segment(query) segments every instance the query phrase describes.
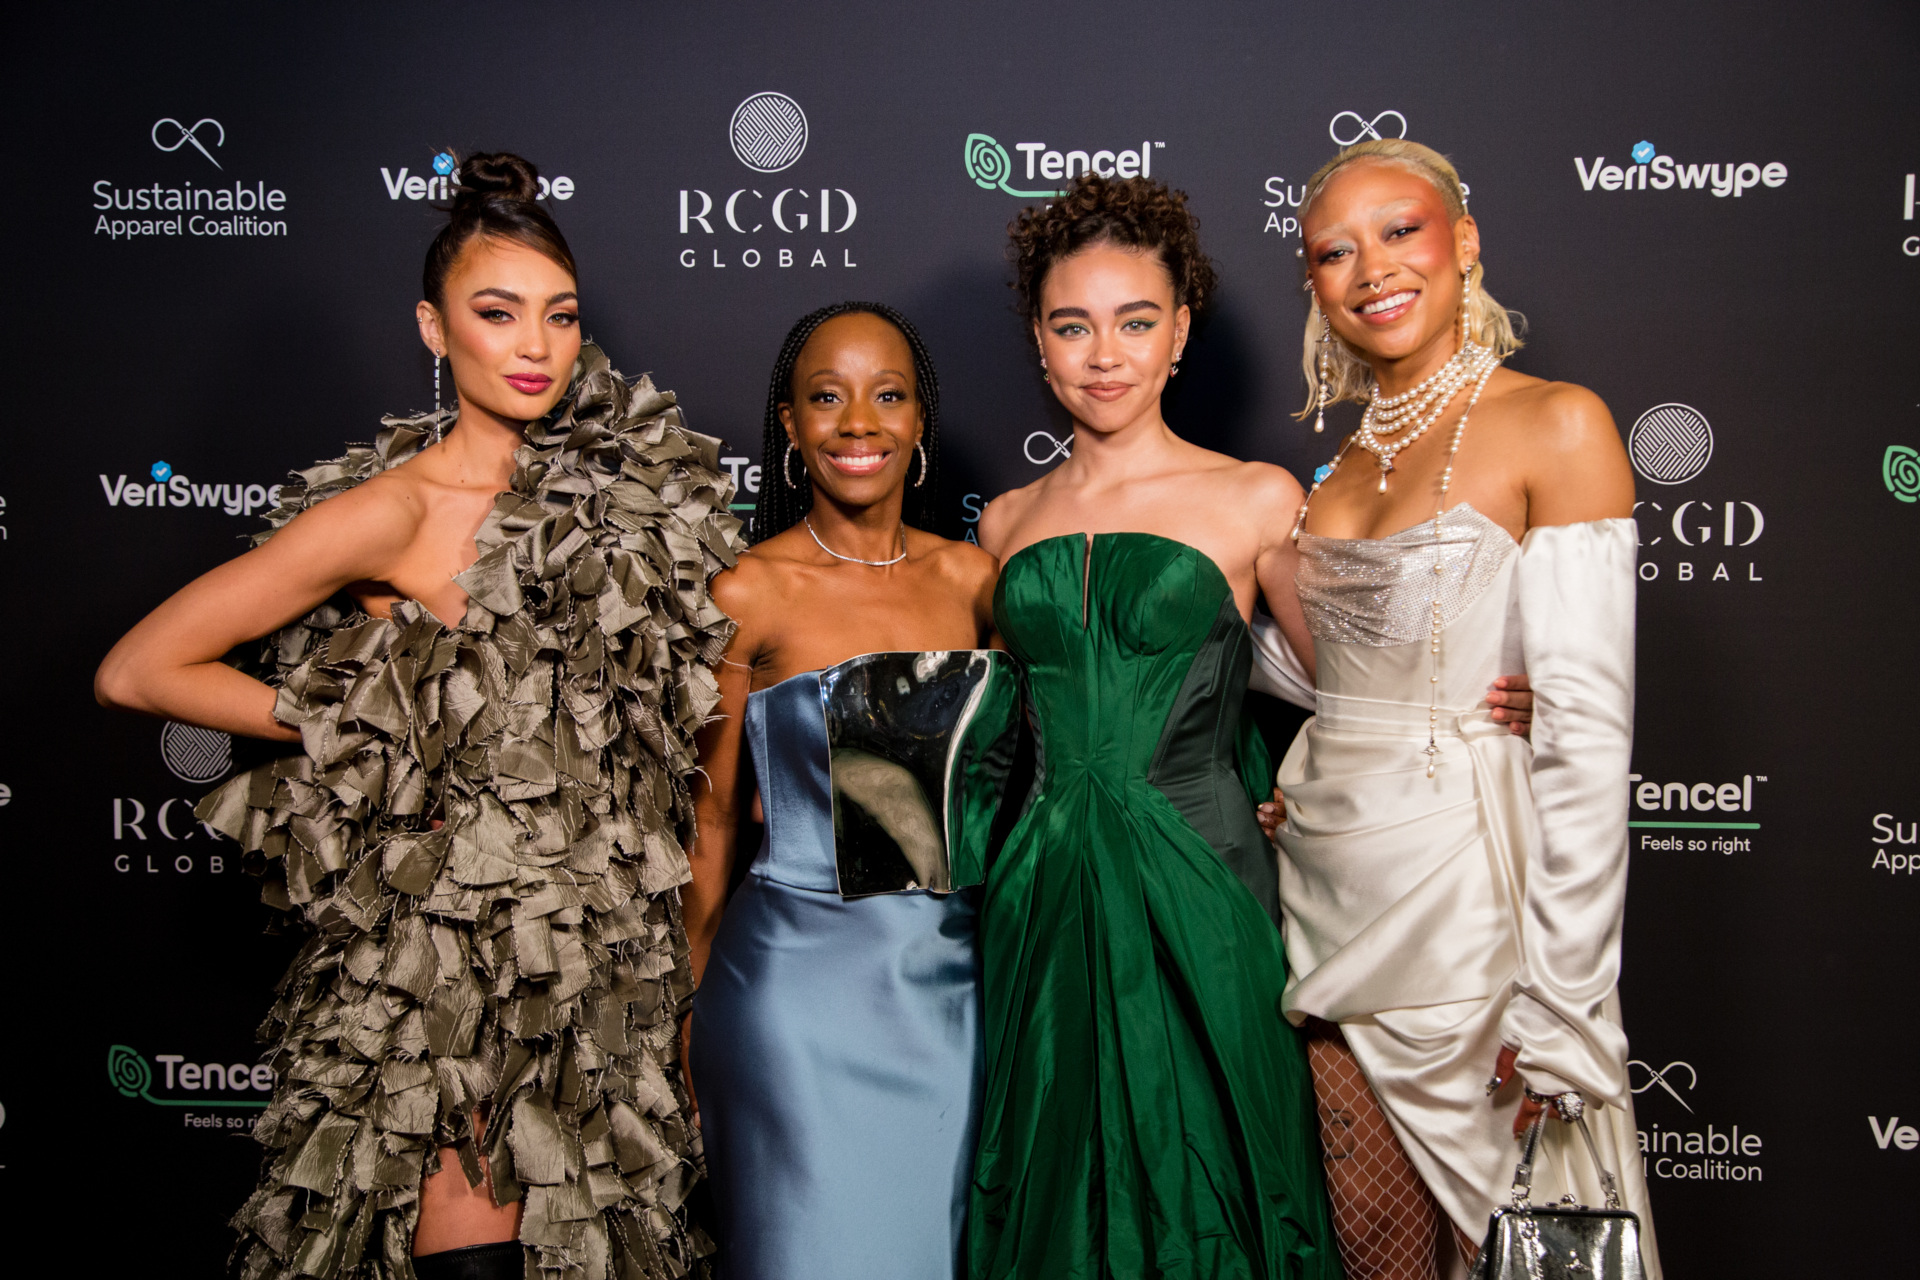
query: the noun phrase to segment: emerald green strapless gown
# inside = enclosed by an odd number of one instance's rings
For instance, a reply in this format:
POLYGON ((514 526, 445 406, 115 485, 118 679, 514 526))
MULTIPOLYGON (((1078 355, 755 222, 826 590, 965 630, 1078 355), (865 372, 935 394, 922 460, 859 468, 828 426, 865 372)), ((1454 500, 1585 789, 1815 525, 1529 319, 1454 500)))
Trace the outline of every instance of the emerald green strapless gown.
POLYGON ((1272 772, 1242 714, 1251 642, 1223 573, 1199 550, 1155 535, 1126 533, 1048 538, 1011 556, 995 591, 996 624, 1025 666, 1040 745, 1034 796, 989 872, 980 916, 986 1036, 986 1094, 969 1221, 968 1264, 973 1280, 1066 1280, 1071 1277, 1338 1280, 1304 1045, 1279 1010, 1287 970, 1277 920, 1277 859, 1253 819, 1249 783, 1263 795, 1272 772))

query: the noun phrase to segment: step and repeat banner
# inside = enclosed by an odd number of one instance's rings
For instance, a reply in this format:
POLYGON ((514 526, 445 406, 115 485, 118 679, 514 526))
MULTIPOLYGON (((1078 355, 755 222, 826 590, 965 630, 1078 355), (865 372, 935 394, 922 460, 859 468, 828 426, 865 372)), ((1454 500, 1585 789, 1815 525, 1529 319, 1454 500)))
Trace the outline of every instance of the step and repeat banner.
POLYGON ((744 515, 771 473, 757 451, 768 373, 787 327, 815 306, 852 297, 896 304, 923 330, 943 381, 946 534, 969 538, 985 503, 1067 457, 1070 429, 1045 388, 1007 282, 1006 223, 1080 171, 1148 175, 1187 190, 1225 282, 1167 403, 1175 428, 1205 445, 1309 473, 1334 447, 1288 416, 1303 401, 1298 206, 1305 178, 1342 143, 1409 136, 1450 154, 1469 185, 1493 292, 1530 322, 1520 371, 1589 385, 1609 403, 1639 475, 1640 679, 1623 989, 1644 1155, 1673 1275, 1805 1275, 1805 1250, 1866 1273, 1912 1266, 1907 1218, 1920 1187, 1920 1082, 1912 937, 1920 912, 1915 569, 1920 530, 1920 234, 1913 7, 1837 0, 1794 17, 1739 5, 1275 4, 771 4, 420 4, 75 11, 19 31, 12 67, 9 437, 0 465, 1 673, 10 727, 0 748, 7 956, 0 1086, 0 1181, 23 1240, 44 1212, 99 1227, 54 1239, 104 1264, 215 1275, 258 1158, 248 1133, 275 1082, 252 1036, 293 944, 191 805, 247 758, 225 735, 101 711, 90 674, 113 640, 181 583, 241 549, 289 471, 371 438, 380 415, 432 405, 432 363, 414 333, 421 264, 458 153, 509 148, 532 158, 580 263, 585 328, 623 370, 677 391, 694 428, 722 437, 744 515))

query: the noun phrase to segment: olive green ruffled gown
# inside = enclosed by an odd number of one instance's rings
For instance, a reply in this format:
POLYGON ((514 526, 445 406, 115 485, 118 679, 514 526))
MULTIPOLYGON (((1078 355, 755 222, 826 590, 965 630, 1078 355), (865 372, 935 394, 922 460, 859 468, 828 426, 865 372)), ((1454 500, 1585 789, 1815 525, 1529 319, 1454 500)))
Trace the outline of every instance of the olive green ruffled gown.
POLYGON ((969 1224, 969 1269, 975 1280, 1339 1278, 1303 1044, 1279 1010, 1287 973, 1277 918, 1277 859, 1254 822, 1249 786, 1263 793, 1271 773, 1241 712, 1250 661, 1250 637, 1221 571, 1199 550, 1153 535, 1126 533, 1048 538, 1009 557, 996 591, 996 620, 1011 649, 1025 662, 1040 748, 1036 792, 989 873, 981 912, 987 1084, 969 1224))
MULTIPOLYGON (((701 1271, 712 1246, 686 1209, 702 1163, 677 1062, 676 1016, 692 987, 675 893, 689 871, 678 833, 690 820, 695 731, 718 700, 711 671, 733 628, 706 593, 710 575, 733 560, 740 543, 715 440, 687 431, 671 394, 627 383, 588 345, 558 410, 530 427, 512 482, 478 532, 479 561, 459 578, 471 601, 457 626, 405 602, 382 620, 335 601, 268 640, 260 673, 279 688, 275 717, 301 730, 303 751, 236 778, 201 804, 200 816, 240 841, 270 903, 294 912, 311 931, 262 1030, 281 1082, 255 1132, 268 1149, 261 1185, 237 1216, 236 1271, 249 1280, 302 1276, 406 1280, 422 1177, 450 1145, 474 1182, 484 1153, 498 1202, 521 1201, 529 1273, 560 1280, 650 1280, 701 1271), (472 1116, 484 1108, 489 1121, 477 1141, 472 1116)), ((300 473, 270 518, 275 526, 417 453, 447 416, 388 420, 376 443, 300 473)))

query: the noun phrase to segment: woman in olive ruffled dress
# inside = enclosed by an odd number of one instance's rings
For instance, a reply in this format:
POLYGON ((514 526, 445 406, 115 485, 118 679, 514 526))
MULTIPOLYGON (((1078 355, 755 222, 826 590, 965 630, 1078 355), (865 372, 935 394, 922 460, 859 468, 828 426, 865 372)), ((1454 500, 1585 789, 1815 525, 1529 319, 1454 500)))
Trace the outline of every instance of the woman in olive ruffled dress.
POLYGON ((699 1268, 711 1247, 684 1207, 701 1165, 677 1058, 676 1015, 691 985, 675 890, 685 879, 694 733, 718 698, 711 668, 732 632, 706 588, 739 545, 714 440, 686 431, 672 394, 625 381, 580 337, 575 263, 518 156, 473 155, 461 169, 448 223, 429 250, 418 317, 423 341, 450 364, 457 408, 385 423, 374 444, 297 474, 255 549, 192 582, 141 622, 111 651, 96 680, 101 702, 303 749, 230 782, 201 805, 202 818, 241 841, 270 901, 297 913, 311 929, 263 1029, 280 1083, 256 1133, 269 1150, 260 1187, 237 1215, 236 1269, 245 1277, 521 1277, 671 1277, 699 1268), (258 676, 222 660, 232 648, 265 637, 258 676))

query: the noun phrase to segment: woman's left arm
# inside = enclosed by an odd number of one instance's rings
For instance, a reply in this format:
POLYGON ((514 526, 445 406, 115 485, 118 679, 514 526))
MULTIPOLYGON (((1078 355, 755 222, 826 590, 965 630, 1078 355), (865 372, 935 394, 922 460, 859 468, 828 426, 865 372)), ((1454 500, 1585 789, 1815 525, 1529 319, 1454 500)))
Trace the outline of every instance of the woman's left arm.
POLYGON ((1543 409, 1530 423, 1525 464, 1529 525, 1520 551, 1517 586, 1524 653, 1535 696, 1530 774, 1540 836, 1527 864, 1517 991, 1502 1020, 1502 1039, 1518 1051, 1514 1065, 1532 1089, 1545 1095, 1579 1090, 1619 1106, 1626 1102, 1625 1034, 1601 1012, 1617 986, 1628 851, 1627 788, 1632 732, 1636 537, 1630 518, 1633 500, 1631 471, 1612 419, 1599 399, 1581 388, 1556 386, 1542 391, 1543 409))
MULTIPOLYGON (((1272 667, 1266 678, 1274 687, 1263 690, 1312 709, 1311 693, 1316 671, 1314 645, 1295 582, 1300 557, 1291 531, 1306 494, 1295 478, 1281 468, 1261 464, 1256 481, 1260 491, 1248 508, 1260 513, 1261 535, 1254 566, 1257 586, 1279 635, 1262 642, 1256 632, 1256 664, 1264 660, 1272 667), (1301 686, 1308 695, 1304 702, 1288 694, 1289 687, 1301 686), (1283 638, 1288 655, 1271 641, 1283 638)), ((1261 675, 1255 676, 1255 687, 1261 687, 1261 675)))

